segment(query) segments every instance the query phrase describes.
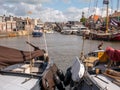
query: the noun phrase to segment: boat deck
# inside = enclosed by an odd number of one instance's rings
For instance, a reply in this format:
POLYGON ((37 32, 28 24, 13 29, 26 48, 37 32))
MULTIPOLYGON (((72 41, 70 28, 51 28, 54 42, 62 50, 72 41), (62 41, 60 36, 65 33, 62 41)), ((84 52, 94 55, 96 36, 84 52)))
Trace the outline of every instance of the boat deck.
POLYGON ((10 66, 9 67, 4 69, 1 71, 0 72, 1 73, 0 78, 0 82, 1 80, 0 85, 0 90, 8 90, 9 87, 9 90, 39 90, 40 88, 39 82, 40 80, 41 74, 37 74, 39 73, 39 68, 35 67, 34 67, 31 69, 29 64, 18 64, 10 66))
POLYGON ((102 74, 98 74, 100 75, 91 75, 91 80, 92 78, 94 82, 101 87, 103 88, 101 89, 112 90, 119 90, 120 88, 120 86, 117 85, 113 82, 116 82, 114 79, 110 78, 109 77, 102 74))

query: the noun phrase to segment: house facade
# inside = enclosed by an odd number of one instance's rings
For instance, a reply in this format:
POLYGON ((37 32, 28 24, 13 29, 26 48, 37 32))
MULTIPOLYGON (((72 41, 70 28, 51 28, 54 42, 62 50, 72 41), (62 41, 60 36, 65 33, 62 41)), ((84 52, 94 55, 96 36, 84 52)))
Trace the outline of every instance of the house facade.
POLYGON ((0 16, 0 32, 8 32, 22 30, 29 30, 27 29, 32 30, 33 30, 34 26, 40 24, 41 26, 41 21, 39 20, 33 19, 26 17, 28 18, 14 17, 9 15, 9 16, 2 15, 4 16, 0 16))

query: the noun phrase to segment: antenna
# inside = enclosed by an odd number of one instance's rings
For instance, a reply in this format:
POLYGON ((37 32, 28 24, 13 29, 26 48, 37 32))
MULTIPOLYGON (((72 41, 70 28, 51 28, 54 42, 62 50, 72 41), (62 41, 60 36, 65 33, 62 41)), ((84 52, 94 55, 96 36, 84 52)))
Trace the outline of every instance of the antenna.
POLYGON ((117 0, 117 12, 119 9, 119 0, 117 0))

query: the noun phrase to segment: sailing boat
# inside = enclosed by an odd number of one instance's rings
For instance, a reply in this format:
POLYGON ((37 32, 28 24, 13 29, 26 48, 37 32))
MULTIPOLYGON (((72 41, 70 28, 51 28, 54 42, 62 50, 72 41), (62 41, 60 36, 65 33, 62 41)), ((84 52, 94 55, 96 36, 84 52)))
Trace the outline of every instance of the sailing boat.
POLYGON ((86 71, 84 75, 81 79, 78 84, 72 87, 76 89, 74 90, 91 90, 89 89, 96 90, 114 90, 112 89, 119 90, 120 88, 120 70, 119 66, 120 64, 112 66, 108 66, 109 64, 107 63, 108 57, 110 60, 119 61, 120 59, 119 60, 120 56, 120 50, 113 49, 112 47, 107 47, 106 50, 96 50, 91 52, 84 56, 87 57, 84 60, 84 64, 86 68, 86 71))
MULTIPOLYGON (((44 50, 43 50, 38 47, 37 47, 30 43, 30 41, 29 34, 28 36, 28 40, 29 42, 25 42, 34 48, 34 51, 30 50, 30 48, 29 47, 29 51, 25 51, 13 48, 2 46, 0 44, 0 90, 55 90, 56 86, 58 89, 59 90, 64 90, 64 87, 63 87, 60 79, 61 75, 64 79, 64 76, 61 71, 57 66, 55 63, 51 62, 51 61, 48 56, 48 53, 44 50)), ((28 25, 28 21, 29 21, 27 17, 27 27, 28 25)), ((29 28, 28 31, 29 33, 29 28)), ((30 11, 29 13, 31 13, 30 11)), ((46 47, 47 49, 47 46, 46 47)))
MULTIPOLYGON (((62 85, 61 81, 58 76, 60 76, 63 74, 59 71, 61 70, 55 65, 57 64, 50 62, 48 55, 47 57, 45 51, 40 49, 32 44, 28 42, 26 43, 30 44, 33 47, 35 51, 24 51, 17 49, 12 48, 3 46, 0 46, 0 90, 35 90, 56 90, 54 89, 58 86, 55 85, 62 85), (56 83, 57 82, 58 82, 60 83, 56 83)), ((59 87, 61 88, 57 90, 64 90, 64 88, 62 87, 59 87)))
MULTIPOLYGON (((97 50, 90 52, 85 55, 83 53, 83 47, 82 49, 81 55, 80 58, 75 58, 77 59, 71 67, 67 69, 65 76, 65 80, 64 82, 65 86, 70 86, 70 90, 115 90, 120 90, 120 63, 117 62, 120 62, 120 52, 119 48, 118 50, 111 47, 108 47, 104 50, 99 47, 103 44, 101 44, 97 47, 102 50, 97 50), (116 62, 118 63, 116 64, 115 64, 111 62, 112 60, 116 62), (108 63, 109 62, 111 63, 108 63)), ((83 40, 83 45, 84 47, 84 38, 83 40)))
MULTIPOLYGON (((69 70, 69 73, 67 73, 67 76, 68 78, 68 75, 70 80, 66 82, 68 82, 70 83, 66 85, 71 85, 70 86, 70 90, 114 90, 114 89, 116 90, 120 90, 120 64, 117 63, 117 65, 112 65, 108 67, 109 64, 107 63, 108 57, 110 60, 119 61, 120 61, 120 50, 113 49, 112 47, 107 47, 106 50, 96 50, 89 53, 83 56, 85 57, 84 60, 80 59, 78 59, 78 62, 74 64, 73 63, 73 67, 72 65, 71 68, 67 70, 66 72, 68 72, 68 70, 69 70), (79 62, 83 62, 85 64, 83 64, 79 62), (84 67, 86 68, 83 68, 84 67)), ((65 82, 65 86, 66 84, 65 82)), ((65 76, 66 78, 66 75, 65 76)))
POLYGON ((103 0, 103 5, 104 3, 107 7, 106 12, 106 29, 104 33, 102 32, 96 32, 92 31, 94 32, 91 31, 89 35, 91 37, 88 37, 94 40, 98 40, 111 41, 120 41, 120 32, 118 30, 114 32, 111 32, 107 29, 109 29, 108 25, 109 27, 108 21, 109 23, 108 9, 109 4, 109 0, 103 0))

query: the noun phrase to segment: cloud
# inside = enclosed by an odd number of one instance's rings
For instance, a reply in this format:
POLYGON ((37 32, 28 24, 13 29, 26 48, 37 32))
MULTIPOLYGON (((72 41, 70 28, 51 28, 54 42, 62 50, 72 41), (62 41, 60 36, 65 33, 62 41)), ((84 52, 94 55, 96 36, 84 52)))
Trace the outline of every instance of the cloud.
MULTIPOLYGON (((64 12, 58 11, 60 10, 56 10, 49 8, 47 8, 42 10, 38 13, 40 14, 38 14, 42 21, 49 21, 56 22, 54 21, 59 22, 67 21, 67 19, 63 13, 64 12)), ((37 14, 37 11, 36 12, 37 14)), ((36 14, 36 16, 37 16, 37 15, 36 14)))
MULTIPOLYGON (((44 8, 43 3, 47 2, 45 3, 49 3, 54 0, 0 0, 1 5, 0 6, 1 10, 0 15, 6 14, 9 15, 26 17, 28 16, 32 18, 39 18, 43 21, 45 22, 46 21, 61 21, 59 22, 66 21, 71 21, 69 20, 75 21, 79 21, 82 15, 83 10, 85 14, 85 17, 87 17, 91 15, 96 14, 101 15, 102 12, 102 16, 103 15, 107 14, 105 12, 106 9, 102 8, 94 8, 96 7, 90 8, 86 7, 79 9, 81 8, 74 7, 70 7, 63 11, 58 10, 48 7, 50 8, 46 7, 45 6, 44 8), (28 14, 29 11, 33 12, 30 14, 28 14)), ((72 0, 61 0, 65 2, 69 2, 72 0)), ((109 11, 111 11, 110 9, 109 11)))
POLYGON ((52 1, 50 0, 2 0, 6 3, 12 3, 10 4, 17 3, 21 3, 21 2, 29 4, 34 4, 47 3, 52 1))

